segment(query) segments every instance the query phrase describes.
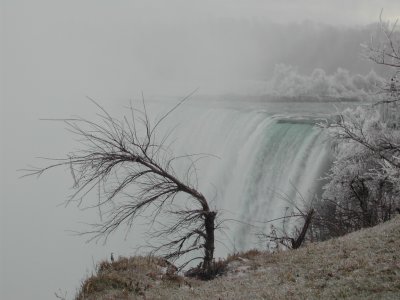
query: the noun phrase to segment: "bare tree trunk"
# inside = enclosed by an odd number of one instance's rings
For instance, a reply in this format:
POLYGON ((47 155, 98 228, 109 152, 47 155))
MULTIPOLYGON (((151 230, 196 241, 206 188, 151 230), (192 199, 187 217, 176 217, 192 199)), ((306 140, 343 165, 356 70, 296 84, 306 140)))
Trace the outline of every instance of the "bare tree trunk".
POLYGON ((301 231, 299 235, 296 239, 292 239, 292 249, 298 249, 302 244, 304 240, 308 229, 310 224, 311 224, 312 218, 314 214, 314 209, 311 209, 307 214, 305 217, 305 221, 301 231))
POLYGON ((215 226, 215 222, 216 212, 212 211, 209 211, 205 216, 204 225, 205 223, 205 241, 204 245, 205 251, 203 262, 203 269, 207 271, 211 268, 212 264, 214 251, 215 247, 215 240, 214 236, 215 226))

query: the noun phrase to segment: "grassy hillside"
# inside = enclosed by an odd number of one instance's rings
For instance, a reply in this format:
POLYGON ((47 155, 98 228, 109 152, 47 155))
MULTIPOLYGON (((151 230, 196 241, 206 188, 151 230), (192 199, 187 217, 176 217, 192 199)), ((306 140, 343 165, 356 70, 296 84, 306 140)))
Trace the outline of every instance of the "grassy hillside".
POLYGON ((231 256, 227 259, 227 265, 225 274, 211 281, 202 281, 190 278, 185 278, 174 274, 174 270, 161 259, 140 257, 122 258, 113 263, 101 262, 98 267, 97 274, 89 278, 83 283, 77 299, 274 299, 400 299, 400 217, 398 216, 389 222, 321 243, 310 244, 298 250, 277 252, 272 254, 255 251, 231 256))

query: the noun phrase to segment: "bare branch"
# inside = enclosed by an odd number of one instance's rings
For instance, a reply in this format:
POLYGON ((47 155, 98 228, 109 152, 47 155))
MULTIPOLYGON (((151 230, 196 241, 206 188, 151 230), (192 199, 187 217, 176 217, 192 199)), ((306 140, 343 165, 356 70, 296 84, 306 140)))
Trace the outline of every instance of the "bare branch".
POLYGON ((197 177, 196 162, 204 156, 203 154, 180 156, 173 156, 166 142, 171 132, 162 138, 159 144, 156 139, 156 128, 195 92, 195 90, 174 106, 152 126, 142 94, 142 102, 143 112, 138 111, 130 104, 130 118, 125 116, 120 120, 110 115, 105 108, 91 98, 87 97, 102 113, 97 114, 99 121, 91 121, 80 117, 55 120, 64 122, 68 130, 76 136, 81 146, 80 150, 68 154, 66 158, 51 159, 54 163, 44 167, 24 170, 24 176, 41 175, 48 170, 64 166, 68 167, 74 182, 73 187, 74 193, 67 199, 66 204, 78 199, 80 204, 96 188, 98 202, 87 207, 99 209, 101 224, 93 224, 93 230, 83 233, 91 235, 90 240, 106 239, 109 235, 123 225, 130 229, 139 216, 144 217, 145 212, 149 213, 149 225, 153 228, 161 214, 168 216, 169 222, 174 221, 162 229, 157 228, 151 237, 165 241, 160 245, 153 247, 153 252, 161 253, 166 259, 176 259, 193 251, 203 250, 203 269, 209 268, 213 259, 215 220, 216 212, 211 211, 207 199, 190 183, 193 177, 197 186, 197 177), (172 167, 172 162, 177 159, 188 159, 189 166, 183 179, 178 178, 172 167), (125 196, 129 201, 122 201, 121 196, 125 196))

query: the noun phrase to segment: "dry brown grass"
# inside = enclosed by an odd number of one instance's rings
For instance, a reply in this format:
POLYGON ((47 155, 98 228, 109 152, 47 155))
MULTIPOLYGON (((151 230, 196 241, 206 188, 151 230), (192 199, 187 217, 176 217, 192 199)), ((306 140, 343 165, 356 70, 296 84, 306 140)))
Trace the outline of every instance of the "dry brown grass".
POLYGON ((243 259, 253 259, 257 256, 258 256, 262 253, 260 250, 256 249, 253 249, 248 251, 242 252, 240 252, 228 255, 227 259, 226 260, 228 263, 232 261, 243 259))
POLYGON ((101 262, 96 279, 92 277, 83 283, 80 299, 400 299, 400 216, 380 225, 321 243, 310 244, 297 250, 272 253, 265 253, 253 250, 228 256, 224 263, 226 267, 225 275, 210 281, 204 281, 184 278, 175 274, 166 275, 161 272, 163 260, 155 258, 124 258, 112 264, 101 262), (86 288, 93 294, 81 294, 86 288))
POLYGON ((103 261, 98 264, 96 274, 88 278, 82 283, 81 288, 76 298, 77 300, 86 299, 137 299, 137 297, 144 296, 146 291, 156 285, 167 284, 171 286, 185 284, 189 284, 187 280, 181 276, 175 274, 175 269, 163 259, 155 257, 150 257, 137 256, 129 258, 121 257, 114 262, 103 261))

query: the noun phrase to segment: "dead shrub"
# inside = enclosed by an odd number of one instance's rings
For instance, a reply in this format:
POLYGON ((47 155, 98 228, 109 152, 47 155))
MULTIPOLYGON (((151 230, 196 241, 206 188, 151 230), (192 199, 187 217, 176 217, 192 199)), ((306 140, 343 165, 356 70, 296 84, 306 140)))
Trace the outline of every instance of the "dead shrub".
POLYGON ((201 264, 196 267, 189 269, 185 274, 186 277, 194 278, 202 280, 211 280, 226 273, 228 261, 226 260, 220 260, 216 261, 213 261, 209 269, 204 269, 201 265, 201 264))

